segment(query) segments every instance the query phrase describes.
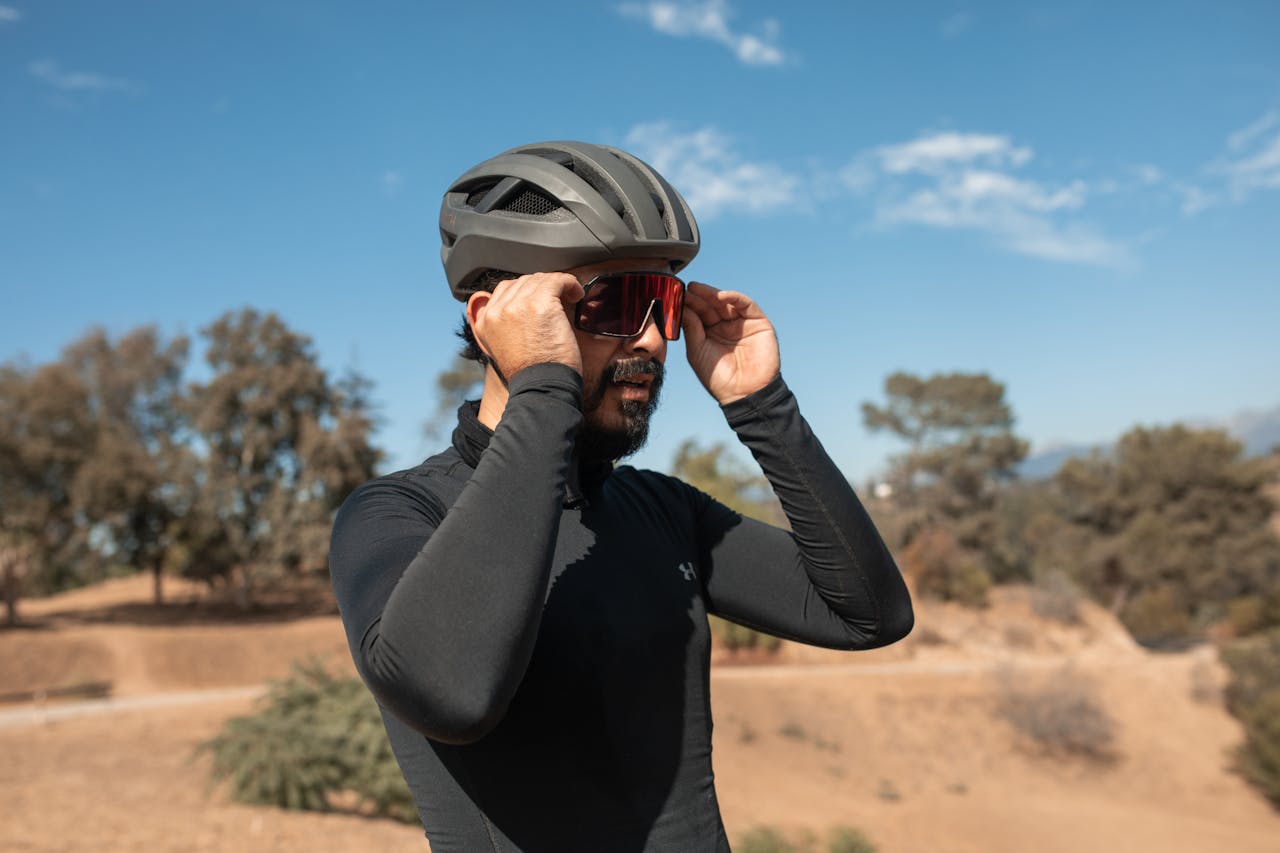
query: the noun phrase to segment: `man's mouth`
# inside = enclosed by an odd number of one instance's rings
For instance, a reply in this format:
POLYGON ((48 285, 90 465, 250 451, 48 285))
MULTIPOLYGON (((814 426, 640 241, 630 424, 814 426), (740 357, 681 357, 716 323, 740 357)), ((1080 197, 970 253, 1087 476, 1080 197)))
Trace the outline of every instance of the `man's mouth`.
POLYGON ((649 375, 634 375, 614 380, 612 384, 618 387, 624 400, 648 400, 653 377, 649 375))

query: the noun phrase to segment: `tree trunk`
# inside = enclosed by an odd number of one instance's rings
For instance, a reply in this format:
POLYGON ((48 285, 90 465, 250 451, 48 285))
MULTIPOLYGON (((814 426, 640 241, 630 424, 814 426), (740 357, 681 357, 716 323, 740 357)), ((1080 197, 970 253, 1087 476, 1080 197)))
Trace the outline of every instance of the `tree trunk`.
POLYGON ((238 565, 236 573, 238 577, 235 593, 235 601, 238 608, 242 611, 249 611, 252 601, 252 573, 248 565, 243 563, 238 565))
POLYGON ((3 588, 3 596, 6 608, 6 625, 11 628, 16 627, 19 621, 17 607, 20 594, 20 586, 21 574, 18 570, 20 558, 17 548, 0 548, 0 584, 3 588))
POLYGON ((153 604, 159 606, 163 604, 163 565, 158 560, 152 568, 153 576, 153 604))

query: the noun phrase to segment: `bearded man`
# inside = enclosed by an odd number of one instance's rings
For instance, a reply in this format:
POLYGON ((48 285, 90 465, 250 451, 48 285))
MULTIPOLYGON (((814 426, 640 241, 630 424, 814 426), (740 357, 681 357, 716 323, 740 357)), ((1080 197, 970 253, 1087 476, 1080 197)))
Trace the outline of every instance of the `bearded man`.
POLYGON ((701 246, 696 221, 681 195, 644 161, 612 147, 552 141, 513 148, 466 171, 446 192, 441 212, 442 260, 453 295, 465 303, 465 353, 486 365, 482 398, 462 406, 450 447, 415 467, 368 482, 348 499, 335 520, 329 565, 356 668, 375 698, 434 851, 664 852, 728 851, 712 769, 708 613, 792 640, 850 650, 883 646, 907 635, 913 620, 909 594, 888 551, 852 489, 812 434, 783 378, 775 329, 756 303, 743 293, 676 278, 701 246), (787 516, 790 531, 747 519, 674 477, 614 464, 642 445, 657 401, 670 344, 683 334, 688 364, 765 473, 787 516))

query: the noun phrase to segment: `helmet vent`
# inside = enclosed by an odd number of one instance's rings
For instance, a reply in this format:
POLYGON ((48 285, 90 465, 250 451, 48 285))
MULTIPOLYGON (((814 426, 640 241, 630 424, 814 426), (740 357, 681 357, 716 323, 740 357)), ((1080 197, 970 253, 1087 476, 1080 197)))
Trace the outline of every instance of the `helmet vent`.
POLYGON ((471 191, 467 196, 465 203, 468 207, 473 208, 478 207, 481 202, 484 198, 496 185, 496 183, 488 183, 471 191))
POLYGON ((546 194, 530 188, 526 188, 503 205, 501 210, 513 213, 535 216, 547 216, 561 209, 562 205, 546 194))

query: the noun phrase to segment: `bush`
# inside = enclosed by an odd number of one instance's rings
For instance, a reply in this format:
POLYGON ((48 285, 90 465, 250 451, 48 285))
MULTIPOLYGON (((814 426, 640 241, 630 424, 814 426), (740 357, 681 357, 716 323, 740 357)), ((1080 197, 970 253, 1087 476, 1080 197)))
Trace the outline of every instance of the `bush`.
POLYGON ((1081 593, 1065 572, 1054 570, 1037 575, 1033 582, 1030 593, 1030 604, 1034 612, 1043 618, 1057 621, 1067 625, 1079 624, 1081 593))
POLYGON ((786 840, 778 831, 770 827, 759 826, 751 828, 741 838, 734 848, 739 853, 800 853, 799 849, 786 840))
POLYGON ((1236 766, 1244 777, 1255 786, 1275 805, 1280 807, 1280 688, 1274 688, 1262 694, 1257 701, 1246 709, 1241 718, 1246 734, 1246 741, 1237 751, 1236 766))
POLYGON ((1114 759, 1115 722, 1102 705, 1093 684, 1068 668, 1052 675, 1045 684, 1027 684, 1016 681, 1012 674, 1004 678, 998 704, 998 712, 1021 733, 1049 752, 1064 755, 1074 755, 1096 760, 1114 759))
POLYGON ((830 834, 828 845, 829 853, 876 853, 877 848, 861 831, 853 827, 841 826, 833 829, 830 834))
POLYGON ((1232 675, 1225 692, 1226 706, 1242 723, 1245 731, 1245 740, 1236 753, 1236 767, 1247 780, 1254 785, 1276 806, 1280 808, 1280 629, 1274 629, 1264 635, 1238 642, 1223 650, 1222 657, 1232 675))
POLYGON ((213 782, 229 782, 232 797, 238 801, 301 810, 330 811, 338 798, 354 799, 357 811, 415 823, 418 817, 408 789, 391 752, 377 706, 363 684, 356 679, 331 676, 318 660, 296 663, 289 678, 274 683, 254 714, 230 719, 219 734, 197 747, 199 752, 211 754, 213 782))
POLYGON ((955 602, 972 607, 984 607, 987 603, 987 593, 991 585, 991 577, 974 552, 963 547, 953 533, 946 526, 934 524, 921 529, 903 551, 904 571, 914 579, 916 588, 922 595, 955 602))
POLYGON ((780 638, 745 627, 711 614, 708 618, 711 632, 716 639, 726 650, 731 651, 758 649, 762 651, 771 652, 777 649, 781 642, 780 638))
POLYGON ((832 828, 828 835, 827 847, 821 848, 812 833, 804 832, 797 836, 797 840, 791 840, 777 829, 766 826, 755 826, 742 835, 734 846, 735 853, 806 853, 823 849, 831 853, 876 853, 876 847, 862 832, 852 827, 840 826, 832 828))
POLYGON ((1145 646, 1160 649, 1176 648, 1187 644, 1194 636, 1184 592, 1171 584, 1149 588, 1139 593, 1123 608, 1120 618, 1135 640, 1145 646))

